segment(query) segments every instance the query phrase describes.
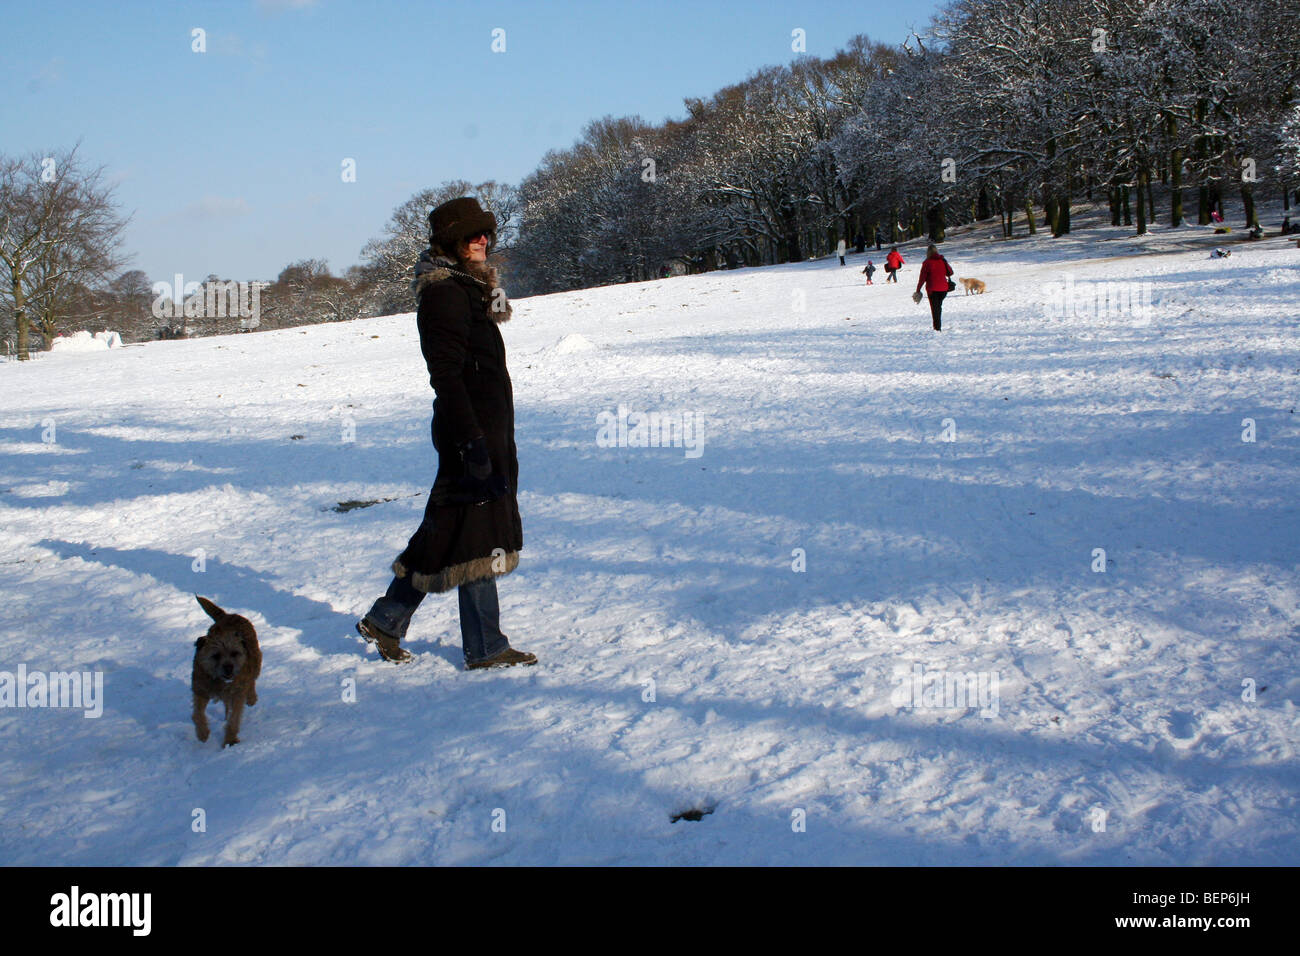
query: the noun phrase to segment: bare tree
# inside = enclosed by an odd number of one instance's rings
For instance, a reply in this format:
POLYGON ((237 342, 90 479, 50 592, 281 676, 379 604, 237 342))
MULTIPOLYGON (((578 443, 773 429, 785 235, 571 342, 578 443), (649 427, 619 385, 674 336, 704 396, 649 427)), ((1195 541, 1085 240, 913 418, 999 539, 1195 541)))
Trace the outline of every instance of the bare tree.
POLYGON ((520 201, 515 187, 490 181, 475 186, 464 180, 451 180, 433 188, 421 190, 394 210, 381 236, 369 241, 362 250, 366 283, 370 286, 369 299, 376 314, 392 314, 411 311, 413 307, 410 284, 414 277, 414 266, 420 255, 429 245, 428 214, 436 207, 449 200, 469 195, 477 197, 483 207, 494 214, 498 223, 497 250, 508 251, 517 239, 520 201))
POLYGON ((109 283, 106 292, 109 302, 109 317, 113 328, 120 332, 125 341, 142 341, 154 338, 158 321, 153 315, 151 307, 154 298, 151 281, 143 270, 132 270, 123 273, 109 283))
POLYGON ((121 235, 127 220, 118 216, 110 187, 103 183, 104 167, 87 169, 74 149, 55 155, 32 154, 23 158, 0 157, 0 267, 4 273, 0 288, 6 312, 13 316, 18 358, 29 358, 29 331, 35 323, 44 336, 47 348, 63 317, 75 283, 89 288, 100 284, 120 268, 124 260, 120 253, 121 235))

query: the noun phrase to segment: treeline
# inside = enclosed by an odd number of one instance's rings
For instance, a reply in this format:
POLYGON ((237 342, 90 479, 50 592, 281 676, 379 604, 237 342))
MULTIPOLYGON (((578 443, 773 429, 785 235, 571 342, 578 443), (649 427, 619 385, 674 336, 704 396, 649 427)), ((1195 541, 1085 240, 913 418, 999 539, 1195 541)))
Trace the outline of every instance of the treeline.
POLYGON ((655 126, 633 117, 592 122, 572 149, 552 152, 519 186, 520 236, 511 251, 512 286, 519 295, 650 278, 674 258, 696 267, 773 263, 829 253, 839 240, 872 239, 879 228, 889 242, 926 234, 940 242, 950 224, 1001 216, 1004 235, 1047 228, 1054 236, 1069 232, 1071 201, 1108 199, 1114 223, 1144 232, 1157 214, 1174 227, 1190 216, 1205 225, 1228 191, 1241 197, 1247 226, 1256 225, 1256 191, 1287 198, 1300 181, 1300 109, 1295 98, 1300 65, 1300 3, 1290 0, 957 0, 942 11, 929 31, 893 48, 858 37, 831 58, 800 57, 788 65, 765 69, 709 98, 687 101, 688 118, 655 126), (1153 183, 1168 186, 1169 206, 1157 212, 1153 183))
POLYGON ((35 322, 29 334, 39 337, 44 348, 56 335, 74 329, 118 331, 124 342, 190 337, 354 319, 374 312, 373 287, 356 266, 344 277, 334 277, 323 260, 305 260, 285 267, 274 282, 259 282, 254 298, 251 282, 237 282, 210 275, 179 297, 155 290, 153 281, 142 270, 130 270, 96 286, 74 279, 34 311, 35 322))
POLYGON ((210 275, 193 290, 177 297, 174 289, 150 294, 147 322, 153 322, 144 338, 174 338, 282 328, 347 320, 379 314, 376 286, 364 268, 354 265, 342 276, 334 276, 324 259, 305 259, 286 266, 272 282, 240 283, 210 275))

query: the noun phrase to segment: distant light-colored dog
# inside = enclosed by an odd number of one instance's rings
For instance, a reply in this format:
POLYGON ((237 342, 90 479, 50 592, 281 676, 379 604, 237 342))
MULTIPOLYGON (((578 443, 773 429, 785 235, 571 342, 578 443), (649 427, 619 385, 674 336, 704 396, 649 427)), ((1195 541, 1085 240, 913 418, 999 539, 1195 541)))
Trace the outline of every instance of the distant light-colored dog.
POLYGON ((193 711, 192 717, 199 741, 206 741, 209 736, 206 708, 210 699, 217 698, 225 704, 225 726, 223 747, 239 742, 238 734, 245 704, 251 706, 257 703, 255 681, 260 674, 262 658, 255 630, 251 622, 241 615, 228 613, 207 599, 196 595, 199 604, 214 621, 207 634, 196 641, 192 675, 193 711))
POLYGON ((965 294, 968 295, 973 291, 983 295, 986 289, 985 283, 978 279, 963 278, 959 280, 965 289, 965 294))

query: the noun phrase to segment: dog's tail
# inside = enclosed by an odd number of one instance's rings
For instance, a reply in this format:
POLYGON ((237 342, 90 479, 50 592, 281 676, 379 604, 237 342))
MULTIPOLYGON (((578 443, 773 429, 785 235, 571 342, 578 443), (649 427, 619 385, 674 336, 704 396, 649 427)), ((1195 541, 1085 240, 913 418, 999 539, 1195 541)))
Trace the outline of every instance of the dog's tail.
POLYGON ((204 597, 196 595, 196 599, 205 612, 216 621, 220 622, 229 616, 227 612, 208 599, 204 597))

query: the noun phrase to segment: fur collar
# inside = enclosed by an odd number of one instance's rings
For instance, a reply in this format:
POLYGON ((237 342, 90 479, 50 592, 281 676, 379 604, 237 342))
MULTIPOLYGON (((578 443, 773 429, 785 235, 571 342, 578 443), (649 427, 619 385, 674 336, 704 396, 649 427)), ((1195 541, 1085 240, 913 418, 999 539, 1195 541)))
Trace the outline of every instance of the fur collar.
POLYGON ((450 278, 459 278, 475 284, 480 288, 487 303, 488 317, 498 324, 509 321, 512 315, 512 307, 498 283, 498 274, 496 268, 487 266, 484 277, 468 272, 455 261, 442 255, 433 255, 430 249, 426 249, 421 254, 415 268, 416 277, 411 284, 418 303, 419 296, 428 285, 450 278))

